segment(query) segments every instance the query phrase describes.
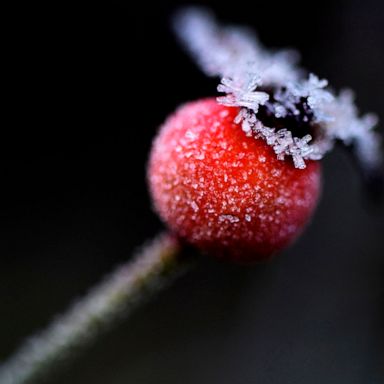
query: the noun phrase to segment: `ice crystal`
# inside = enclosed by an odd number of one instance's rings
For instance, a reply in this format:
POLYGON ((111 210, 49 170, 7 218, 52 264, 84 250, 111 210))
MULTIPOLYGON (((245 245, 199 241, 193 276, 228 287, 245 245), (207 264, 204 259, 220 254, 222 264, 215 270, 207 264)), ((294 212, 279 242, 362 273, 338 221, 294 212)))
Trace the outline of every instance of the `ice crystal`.
POLYGON ((283 160, 287 156, 292 157, 295 167, 302 169, 306 167, 305 160, 319 160, 332 149, 336 141, 340 141, 353 149, 360 163, 365 167, 374 168, 381 162, 380 141, 373 128, 377 123, 377 118, 371 114, 359 117, 351 92, 343 90, 338 97, 328 89, 328 81, 311 74, 307 77, 302 69, 296 65, 298 54, 293 51, 285 51, 269 52, 262 46, 253 32, 246 28, 234 26, 224 27, 218 24, 213 16, 208 11, 198 8, 190 8, 179 13, 175 19, 175 29, 182 42, 195 58, 204 72, 210 76, 216 76, 221 78, 218 91, 226 95, 218 97, 218 102, 227 106, 241 108, 234 122, 241 126, 246 135, 264 139, 273 149, 279 159, 283 160))
POLYGON ((255 91, 255 90, 260 83, 260 77, 254 77, 245 81, 237 81, 230 78, 223 77, 218 87, 218 91, 228 94, 225 96, 217 98, 221 104, 229 106, 237 106, 244 107, 251 110, 255 113, 258 113, 259 105, 263 105, 269 98, 268 93, 255 91))

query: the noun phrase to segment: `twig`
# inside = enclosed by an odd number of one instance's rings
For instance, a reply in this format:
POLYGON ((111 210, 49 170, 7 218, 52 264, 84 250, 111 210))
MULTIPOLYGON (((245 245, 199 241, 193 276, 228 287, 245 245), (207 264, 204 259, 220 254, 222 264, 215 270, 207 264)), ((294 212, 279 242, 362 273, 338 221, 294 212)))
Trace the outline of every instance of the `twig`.
POLYGON ((39 378, 40 379, 58 363, 67 362, 74 354, 88 345, 102 333, 124 316, 131 312, 135 307, 151 294, 164 287, 169 281, 183 270, 185 265, 179 259, 180 246, 176 240, 166 233, 159 236, 139 251, 134 260, 119 267, 83 298, 78 301, 63 315, 59 317, 45 330, 27 340, 15 354, 6 362, 0 366, 0 384, 20 384, 29 383, 39 378))

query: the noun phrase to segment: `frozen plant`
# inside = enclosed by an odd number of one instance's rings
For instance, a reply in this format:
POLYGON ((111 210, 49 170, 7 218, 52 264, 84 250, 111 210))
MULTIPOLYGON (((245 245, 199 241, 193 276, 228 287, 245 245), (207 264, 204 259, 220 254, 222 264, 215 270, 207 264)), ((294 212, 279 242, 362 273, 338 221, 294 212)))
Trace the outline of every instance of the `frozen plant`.
POLYGON ((282 160, 287 156, 292 157, 295 167, 302 169, 306 167, 305 160, 320 160, 339 141, 352 149, 363 169, 370 170, 377 168, 382 160, 379 135, 373 130, 378 121, 376 115, 370 114, 360 117, 350 91, 344 90, 337 96, 328 87, 328 81, 313 74, 306 76, 304 71, 296 65, 297 53, 289 51, 271 52, 262 47, 255 34, 243 27, 221 26, 207 10, 196 8, 190 8, 179 13, 175 20, 175 29, 181 40, 207 75, 222 78, 217 91, 227 94, 217 98, 218 102, 227 106, 240 107, 240 111, 235 121, 240 124, 245 133, 264 140, 272 147, 278 158, 282 160))
POLYGON ((190 259, 181 255, 185 242, 210 255, 236 262, 251 263, 267 260, 290 244, 299 236, 315 210, 321 190, 321 165, 318 161, 339 141, 353 150, 366 173, 377 170, 382 160, 379 138, 373 129, 378 119, 370 114, 360 118, 351 91, 342 91, 338 96, 328 89, 328 81, 310 73, 308 77, 296 63, 298 55, 293 51, 270 52, 264 49, 250 30, 238 27, 221 27, 207 11, 199 9, 189 9, 178 14, 175 24, 178 35, 208 75, 220 77, 219 92, 226 94, 215 99, 198 100, 182 106, 165 121, 153 143, 147 169, 148 184, 154 208, 168 228, 167 232, 146 245, 132 262, 125 263, 57 319, 44 331, 27 340, 11 358, 0 366, 0 384, 25 384, 42 378, 56 364, 68 360, 142 301, 188 267, 190 259))

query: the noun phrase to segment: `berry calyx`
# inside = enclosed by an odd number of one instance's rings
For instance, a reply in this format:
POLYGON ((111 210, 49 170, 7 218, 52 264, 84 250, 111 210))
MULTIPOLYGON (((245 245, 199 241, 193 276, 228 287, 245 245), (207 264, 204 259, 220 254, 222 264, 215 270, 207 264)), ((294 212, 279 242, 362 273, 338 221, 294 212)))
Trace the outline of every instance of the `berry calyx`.
POLYGON ((252 262, 264 260, 290 244, 299 235, 310 218, 318 200, 321 182, 320 163, 309 160, 305 169, 296 169, 291 160, 280 161, 273 150, 264 140, 247 136, 238 124, 234 123, 235 118, 239 112, 239 108, 220 105, 213 99, 206 99, 186 104, 179 108, 165 123, 154 141, 148 165, 148 179, 155 209, 162 219, 177 236, 202 250, 220 257, 242 262, 252 262))

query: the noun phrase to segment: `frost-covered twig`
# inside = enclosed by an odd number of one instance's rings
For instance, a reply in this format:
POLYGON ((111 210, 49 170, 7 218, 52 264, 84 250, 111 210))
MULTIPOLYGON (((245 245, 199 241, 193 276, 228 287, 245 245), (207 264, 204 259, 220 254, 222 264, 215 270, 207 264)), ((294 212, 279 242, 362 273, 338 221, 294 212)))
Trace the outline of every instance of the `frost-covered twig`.
POLYGON ((167 234, 163 234, 141 249, 134 260, 119 267, 100 284, 90 291, 85 297, 74 304, 67 313, 57 318, 46 330, 32 337, 6 362, 0 366, 0 384, 14 384, 29 383, 40 378, 57 363, 62 363, 70 359, 79 350, 89 344, 99 335, 118 320, 125 316, 147 297, 162 288, 174 277, 184 270, 185 264, 179 261, 180 246, 174 238, 167 234))
POLYGON ((194 7, 182 10, 175 17, 175 30, 183 44, 190 52, 205 73, 210 76, 216 76, 222 78, 217 91, 227 94, 217 98, 219 103, 229 106, 240 107, 240 112, 235 122, 240 124, 246 135, 264 139, 273 149, 281 161, 287 156, 291 156, 296 168, 306 168, 305 160, 319 160, 332 149, 336 140, 351 148, 362 168, 368 170, 380 168, 383 156, 380 147, 380 136, 372 129, 377 123, 377 119, 372 113, 360 118, 350 91, 342 91, 338 97, 329 89, 327 80, 319 78, 311 73, 307 78, 304 71, 296 65, 298 54, 291 51, 268 51, 259 42, 256 35, 246 28, 237 26, 223 26, 217 23, 213 15, 206 9, 194 7))

